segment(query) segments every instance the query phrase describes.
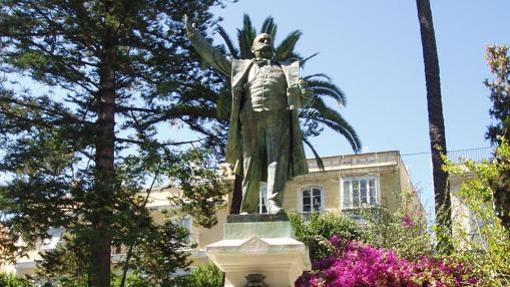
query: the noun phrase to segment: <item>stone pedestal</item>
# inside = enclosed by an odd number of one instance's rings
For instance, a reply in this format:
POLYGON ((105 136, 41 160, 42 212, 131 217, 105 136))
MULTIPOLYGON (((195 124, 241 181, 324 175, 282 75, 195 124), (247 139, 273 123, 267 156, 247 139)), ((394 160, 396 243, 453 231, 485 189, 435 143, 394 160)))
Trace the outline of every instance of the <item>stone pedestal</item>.
POLYGON ((295 281, 303 272, 311 268, 308 250, 304 244, 294 239, 293 232, 289 221, 280 221, 281 219, 272 215, 233 216, 229 218, 229 222, 224 225, 224 239, 206 247, 206 252, 209 257, 226 275, 225 287, 265 286, 272 287, 293 287, 295 281))

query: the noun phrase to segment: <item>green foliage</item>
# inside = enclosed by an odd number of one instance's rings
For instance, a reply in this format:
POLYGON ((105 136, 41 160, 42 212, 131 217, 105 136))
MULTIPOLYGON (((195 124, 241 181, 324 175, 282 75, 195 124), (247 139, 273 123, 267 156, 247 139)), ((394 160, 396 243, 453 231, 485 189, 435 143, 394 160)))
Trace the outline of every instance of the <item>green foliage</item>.
POLYGON ((59 287, 89 287, 87 276, 84 275, 80 277, 75 277, 63 276, 56 279, 46 281, 47 283, 42 286, 47 287, 45 286, 51 287, 55 286, 55 285, 59 287))
POLYGON ((87 286, 87 281, 86 270, 89 270, 89 260, 86 259, 91 257, 88 245, 79 236, 78 238, 72 234, 66 234, 64 237, 64 242, 60 243, 55 249, 45 252, 41 254, 43 260, 38 266, 36 273, 38 278, 42 281, 50 281, 54 278, 58 278, 58 282, 64 286, 74 287, 75 286, 87 286))
POLYGON ((216 212, 221 208, 225 206, 226 200, 226 196, 229 190, 226 187, 224 182, 217 174, 216 170, 206 163, 211 160, 202 153, 195 151, 190 151, 184 158, 183 164, 171 172, 183 193, 173 197, 172 201, 176 206, 180 206, 183 213, 192 216, 195 223, 204 227, 209 228, 217 224, 217 219, 216 212))
POLYGON ((223 287, 223 273, 213 264, 211 263, 206 265, 200 266, 192 271, 190 274, 179 276, 175 278, 172 286, 179 287, 198 287, 196 286, 205 287, 223 287))
POLYGON ((497 157, 501 160, 495 160, 490 162, 476 163, 468 160, 461 165, 454 165, 450 163, 445 167, 454 177, 462 183, 459 191, 455 194, 454 198, 459 201, 460 212, 455 219, 458 224, 454 226, 454 238, 453 242, 455 249, 454 256, 471 263, 475 272, 479 273, 482 280, 478 286, 510 286, 510 241, 510 232, 504 228, 493 207, 493 200, 495 185, 499 180, 501 172, 509 169, 508 163, 510 159, 510 147, 506 141, 502 139, 500 147, 496 151, 497 157))
MULTIPOLYGON (((50 278, 37 278, 38 286, 49 287, 90 287, 89 283, 88 278, 86 274, 83 273, 78 276, 61 275, 56 277, 50 278)), ((146 280, 142 278, 135 273, 131 273, 127 278, 123 286, 121 284, 121 277, 114 274, 111 279, 110 287, 150 287, 154 286, 146 280)), ((21 285, 19 287, 25 287, 25 285, 21 285)), ((34 286, 32 285, 26 285, 27 286, 34 286)))
POLYGON ((356 223, 347 216, 328 212, 312 214, 305 220, 301 214, 291 213, 289 217, 297 239, 305 243, 310 248, 310 256, 312 260, 323 259, 333 254, 334 249, 329 240, 334 236, 349 241, 361 241, 378 248, 384 248, 393 250, 400 256, 407 259, 416 259, 424 255, 431 255, 433 243, 425 225, 424 218, 417 214, 410 214, 402 210, 394 212, 382 207, 372 207, 352 211, 351 215, 360 219, 360 223, 356 223))
MULTIPOLYGON (((170 222, 159 225, 152 220, 145 206, 151 190, 166 183, 187 160, 180 142, 162 136, 161 129, 185 125, 204 134, 205 138, 198 140, 193 147, 198 150, 214 144, 205 128, 214 114, 215 98, 196 99, 197 90, 217 89, 219 78, 211 71, 201 69, 182 28, 182 15, 191 10, 201 32, 216 21, 207 9, 220 4, 222 0, 128 1, 66 1, 46 0, 38 1, 22 0, 17 1, 3 1, 0 10, 0 69, 5 76, 0 83, 0 173, 5 181, 0 188, 0 226, 2 234, 2 256, 9 259, 23 255, 46 237, 49 227, 63 227, 69 235, 69 246, 47 255, 45 270, 66 275, 75 279, 77 271, 87 273, 94 286, 106 286, 109 281, 109 259, 111 246, 127 246, 133 250, 132 260, 126 263, 139 269, 155 265, 153 279, 159 280, 173 268, 187 266, 180 248, 186 244, 186 233, 170 222), (33 89, 23 88, 24 83, 35 84, 33 89), (26 245, 16 244, 21 238, 26 245)), ((204 211, 213 206, 201 203, 200 210, 204 211)), ((207 201, 207 195, 202 193, 201 201, 207 201)))
POLYGON ((126 281, 124 286, 121 285, 121 280, 119 276, 114 276, 113 282, 112 283, 112 287, 148 287, 155 286, 153 285, 142 278, 135 273, 132 273, 131 275, 127 277, 126 281))
POLYGON ((399 256, 408 259, 416 259, 424 255, 432 255, 433 241, 429 234, 423 217, 418 214, 411 214, 405 210, 391 211, 388 208, 380 206, 361 210, 360 215, 363 219, 366 236, 366 242, 375 247, 394 250, 399 256))
MULTIPOLYGON (((119 191, 119 205, 114 217, 114 237, 113 244, 116 250, 118 247, 124 256, 118 264, 122 271, 130 270, 144 275, 144 281, 151 285, 169 284, 172 278, 171 274, 177 269, 186 268, 190 263, 186 250, 192 247, 187 230, 175 224, 181 212, 195 216, 196 223, 211 226, 217 222, 215 211, 224 205, 224 190, 216 173, 212 171, 209 162, 209 157, 197 150, 189 151, 178 156, 174 154, 172 158, 168 158, 152 149, 146 149, 137 156, 130 156, 118 169, 123 178, 124 185, 119 191), (145 206, 151 193, 155 191, 150 188, 140 192, 139 188, 147 179, 148 174, 153 176, 151 186, 164 174, 168 177, 184 192, 174 199, 182 208, 175 212, 164 212, 164 223, 155 223, 145 206), (211 186, 211 182, 217 183, 214 190, 215 194, 207 192, 211 186), (191 176, 191 171, 200 171, 195 177, 191 176)), ((55 276, 68 279, 72 282, 83 281, 84 271, 89 269, 89 261, 83 259, 90 257, 89 247, 86 240, 82 237, 74 234, 67 234, 63 243, 53 250, 44 254, 39 273, 40 277, 51 278, 55 276)))
POLYGON ((418 213, 411 213, 405 210, 405 203, 400 210, 392 211, 382 206, 365 208, 349 211, 349 216, 336 214, 330 213, 311 214, 306 222, 300 214, 293 213, 289 215, 294 230, 297 238, 309 246, 312 260, 323 259, 332 254, 333 248, 328 240, 335 236, 348 241, 361 241, 378 248, 384 248, 393 250, 401 257, 413 260, 425 255, 432 255, 433 240, 428 233, 424 218, 418 213), (350 216, 360 219, 358 224, 348 217, 350 216))
MULTIPOLYGON (((487 60, 490 70, 496 78, 492 81, 486 80, 485 84, 490 90, 490 98, 493 105, 490 111, 490 116, 494 119, 493 124, 489 128, 486 136, 494 144, 501 144, 502 141, 510 142, 510 57, 508 54, 508 47, 504 46, 492 46, 487 48, 487 60)), ((509 157, 505 156, 504 149, 497 152, 496 157, 499 167, 499 174, 498 181, 494 183, 493 200, 496 214, 501 220, 504 227, 510 231, 510 194, 508 191, 510 187, 510 168, 509 157)))
POLYGON ((510 148, 509 144, 510 108, 510 58, 508 54, 508 47, 500 46, 492 46, 487 48, 487 60, 490 70, 495 76, 493 81, 486 80, 485 85, 490 89, 490 98, 493 104, 489 114, 494 120, 485 137, 497 146, 493 160, 480 163, 469 161, 456 165, 449 163, 444 166, 445 170, 451 174, 451 181, 460 183, 460 189, 452 196, 456 203, 456 212, 454 220, 454 236, 450 239, 454 247, 454 252, 452 256, 469 263, 479 275, 480 281, 476 286, 510 286, 510 280, 510 217, 510 197, 508 192, 510 184, 510 148))
POLYGON ((363 240, 365 236, 363 232, 358 225, 346 217, 342 215, 331 213, 318 213, 310 214, 306 220, 299 213, 290 213, 289 218, 297 240, 298 240, 306 244, 309 248, 311 260, 316 260, 328 257, 328 256, 333 254, 334 248, 329 241, 333 236, 337 236, 343 239, 350 240, 363 240))
POLYGON ((142 233, 141 237, 138 242, 134 247, 132 261, 128 263, 130 269, 144 275, 144 282, 148 282, 148 286, 159 286, 167 284, 172 281, 172 273, 179 269, 184 269, 192 262, 187 259, 189 254, 184 250, 188 250, 191 246, 188 238, 189 234, 185 228, 176 226, 170 221, 166 221, 164 225, 158 225, 153 227, 146 233, 142 233))
POLYGON ((508 47, 504 46, 491 46, 487 48, 486 55, 487 60, 490 71, 494 74, 495 77, 493 81, 485 80, 485 85, 490 91, 490 100, 492 101, 493 105, 490 111, 490 115, 495 121, 489 128, 486 137, 493 143, 499 143, 498 137, 502 136, 509 141, 510 137, 509 129, 510 123, 510 58, 508 55, 508 47))
POLYGON ((14 275, 10 274, 0 273, 0 286, 5 287, 28 287, 32 286, 29 282, 28 280, 16 278, 14 275))

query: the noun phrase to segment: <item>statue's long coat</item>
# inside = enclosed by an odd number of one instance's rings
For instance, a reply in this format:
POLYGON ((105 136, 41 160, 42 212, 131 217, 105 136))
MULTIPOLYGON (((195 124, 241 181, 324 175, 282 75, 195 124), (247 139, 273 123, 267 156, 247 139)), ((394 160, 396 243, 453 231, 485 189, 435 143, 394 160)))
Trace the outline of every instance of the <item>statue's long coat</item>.
MULTIPOLYGON (((250 69, 254 62, 253 60, 248 60, 232 59, 231 77, 232 103, 226 157, 226 161, 234 165, 234 171, 239 174, 242 174, 242 145, 239 114, 243 99, 243 85, 246 81, 250 69)), ((289 142, 290 146, 290 150, 289 169, 287 177, 289 179, 298 175, 307 173, 308 169, 302 141, 302 135, 299 124, 297 109, 292 109, 289 113, 291 126, 289 128, 291 129, 289 142)), ((299 62, 295 61, 290 63, 279 62, 282 68, 286 78, 288 86, 293 83, 297 83, 299 79, 299 62)))

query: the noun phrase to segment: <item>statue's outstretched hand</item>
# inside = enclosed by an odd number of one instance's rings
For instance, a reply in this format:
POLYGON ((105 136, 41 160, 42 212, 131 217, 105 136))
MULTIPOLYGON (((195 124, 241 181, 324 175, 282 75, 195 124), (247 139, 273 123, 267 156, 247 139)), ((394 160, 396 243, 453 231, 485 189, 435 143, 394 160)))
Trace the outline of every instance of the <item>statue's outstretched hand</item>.
POLYGON ((211 65, 225 76, 230 77, 231 75, 232 64, 226 57, 223 52, 215 47, 201 35, 200 31, 196 28, 195 23, 191 22, 189 16, 185 13, 182 18, 182 19, 186 33, 190 42, 194 49, 205 63, 207 63, 211 65))
POLYGON ((191 36, 193 33, 195 26, 195 25, 193 22, 192 25, 189 21, 189 18, 187 14, 184 14, 183 16, 183 20, 185 28, 187 32, 188 36, 191 36))

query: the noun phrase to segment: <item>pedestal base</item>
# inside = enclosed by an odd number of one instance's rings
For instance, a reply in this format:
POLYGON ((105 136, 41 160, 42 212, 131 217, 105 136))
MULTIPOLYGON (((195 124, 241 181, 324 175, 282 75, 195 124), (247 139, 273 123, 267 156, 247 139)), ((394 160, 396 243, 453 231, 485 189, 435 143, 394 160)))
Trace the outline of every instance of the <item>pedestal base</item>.
POLYGON ((258 274, 263 275, 265 284, 270 287, 293 287, 296 279, 306 270, 310 270, 311 266, 307 247, 301 242, 294 240, 290 222, 258 222, 226 223, 224 230, 224 240, 206 246, 206 252, 209 257, 226 275, 225 287, 238 287, 253 286, 248 284, 247 276, 258 274))

